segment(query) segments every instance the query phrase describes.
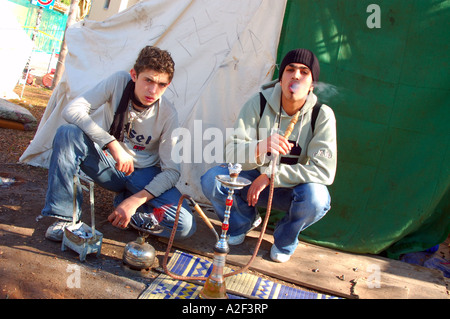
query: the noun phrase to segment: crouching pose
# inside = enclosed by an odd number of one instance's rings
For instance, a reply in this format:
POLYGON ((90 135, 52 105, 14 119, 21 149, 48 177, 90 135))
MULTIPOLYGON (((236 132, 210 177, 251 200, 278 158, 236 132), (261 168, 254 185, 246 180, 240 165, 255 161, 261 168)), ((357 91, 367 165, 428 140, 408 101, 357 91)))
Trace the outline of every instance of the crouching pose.
MULTIPOLYGON (((271 173, 271 162, 274 158, 278 160, 274 177, 273 209, 285 211, 285 215, 277 224, 274 233, 274 242, 270 254, 272 260, 279 262, 288 261, 298 245, 298 237, 301 231, 320 220, 330 210, 330 196, 327 188, 334 180, 336 169, 337 150, 335 117, 331 108, 321 104, 313 93, 314 81, 318 81, 320 69, 318 60, 311 51, 303 49, 289 51, 281 62, 279 79, 262 86, 261 92, 255 95, 243 106, 234 127, 234 133, 226 139, 226 161, 232 163, 238 162, 243 166, 240 176, 250 180, 252 184, 240 190, 236 190, 229 223, 229 245, 237 245, 243 242, 247 233, 261 222, 256 207, 267 205, 271 173), (299 118, 287 140, 282 134, 288 126, 292 117, 300 110, 299 118), (273 133, 273 127, 279 128, 273 133)), ((215 180, 216 175, 228 174, 227 165, 220 165, 211 169, 202 176, 202 189, 205 195, 211 202, 217 215, 223 220, 228 190, 215 180)))
MULTIPOLYGON (((163 96, 173 77, 174 71, 174 62, 168 52, 155 47, 147 46, 141 50, 133 68, 130 72, 120 71, 111 75, 83 94, 75 99, 64 109, 63 116, 68 123, 59 127, 55 135, 49 168, 48 189, 42 215, 58 218, 56 222, 47 229, 46 238, 57 241, 62 240, 64 228, 72 221, 73 211, 73 175, 81 171, 100 186, 117 193, 114 203, 115 208, 107 219, 117 228, 126 228, 130 222, 133 227, 161 236, 170 236, 179 199, 181 195, 175 186, 180 176, 179 166, 171 157, 172 149, 177 140, 171 137, 172 131, 178 126, 177 111, 163 96)), ((187 203, 183 203, 180 213, 180 218, 176 238, 187 238, 195 232, 195 221, 187 203)), ((82 192, 78 190, 77 207, 81 207, 82 192)), ((82 217, 78 211, 77 221, 82 217)))

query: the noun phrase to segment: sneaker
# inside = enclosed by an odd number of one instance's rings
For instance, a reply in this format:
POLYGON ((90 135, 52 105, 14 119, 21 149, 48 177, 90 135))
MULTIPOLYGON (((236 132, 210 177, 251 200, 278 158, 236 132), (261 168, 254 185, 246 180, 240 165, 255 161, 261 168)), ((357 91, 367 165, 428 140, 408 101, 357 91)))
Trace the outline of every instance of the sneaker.
POLYGON ((251 227, 246 233, 238 235, 232 236, 233 235, 229 235, 228 242, 229 245, 234 246, 242 244, 245 239, 247 233, 248 233, 252 230, 260 225, 262 221, 262 219, 258 213, 251 227))
POLYGON ((69 221, 65 221, 59 220, 55 222, 47 229, 47 230, 45 234, 45 238, 50 240, 53 241, 60 242, 63 240, 64 230, 66 227, 72 224, 73 223, 69 221))
POLYGON ((154 214, 150 213, 151 214, 145 213, 137 212, 131 217, 130 224, 131 226, 139 231, 152 234, 158 234, 160 233, 165 229, 161 226, 160 226, 154 214))
POLYGON ((234 246, 242 244, 245 239, 246 235, 245 233, 243 234, 232 236, 231 234, 228 238, 228 244, 232 246, 234 246))
POLYGON ((291 255, 285 254, 280 251, 275 245, 272 245, 270 253, 270 257, 273 261, 277 262, 282 263, 289 261, 291 255))

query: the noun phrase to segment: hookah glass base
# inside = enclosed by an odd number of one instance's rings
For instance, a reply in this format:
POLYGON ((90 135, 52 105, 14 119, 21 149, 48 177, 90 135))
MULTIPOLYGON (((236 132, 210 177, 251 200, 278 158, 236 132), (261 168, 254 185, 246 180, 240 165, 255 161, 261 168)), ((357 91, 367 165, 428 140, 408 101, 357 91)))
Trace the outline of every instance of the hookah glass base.
POLYGON ((213 269, 210 275, 207 279, 204 286, 199 295, 200 299, 228 299, 226 292, 226 286, 223 275, 223 269, 225 265, 226 253, 219 253, 215 252, 214 256, 213 265, 213 269))

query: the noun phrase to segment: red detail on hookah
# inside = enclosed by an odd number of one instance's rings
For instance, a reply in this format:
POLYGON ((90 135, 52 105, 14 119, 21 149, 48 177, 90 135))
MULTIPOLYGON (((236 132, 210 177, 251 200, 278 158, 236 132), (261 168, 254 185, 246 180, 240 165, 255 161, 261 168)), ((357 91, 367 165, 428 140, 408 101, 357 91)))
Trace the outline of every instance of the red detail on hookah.
POLYGON ((222 230, 227 231, 229 229, 229 225, 227 224, 222 224, 222 230))
POLYGON ((226 202, 226 206, 232 206, 233 202, 233 199, 228 199, 227 197, 226 202))

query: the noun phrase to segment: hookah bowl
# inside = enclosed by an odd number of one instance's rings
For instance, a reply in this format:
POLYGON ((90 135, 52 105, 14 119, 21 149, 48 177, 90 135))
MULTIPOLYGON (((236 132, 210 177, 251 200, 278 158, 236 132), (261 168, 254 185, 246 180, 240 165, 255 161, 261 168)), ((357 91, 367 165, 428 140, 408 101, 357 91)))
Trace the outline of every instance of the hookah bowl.
POLYGON ((211 274, 207 279, 199 295, 203 299, 227 299, 226 288, 223 274, 223 270, 226 261, 226 257, 229 252, 229 247, 227 239, 227 232, 229 228, 230 209, 232 208, 234 190, 242 188, 251 184, 249 180, 238 176, 241 170, 241 164, 236 164, 234 165, 230 164, 228 166, 230 175, 217 175, 216 180, 220 182, 224 187, 228 188, 228 195, 226 201, 226 205, 224 217, 222 224, 222 233, 214 248, 213 268, 211 274))

